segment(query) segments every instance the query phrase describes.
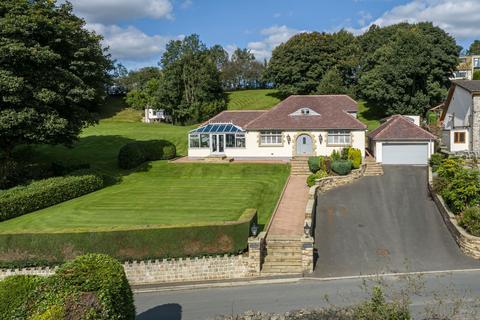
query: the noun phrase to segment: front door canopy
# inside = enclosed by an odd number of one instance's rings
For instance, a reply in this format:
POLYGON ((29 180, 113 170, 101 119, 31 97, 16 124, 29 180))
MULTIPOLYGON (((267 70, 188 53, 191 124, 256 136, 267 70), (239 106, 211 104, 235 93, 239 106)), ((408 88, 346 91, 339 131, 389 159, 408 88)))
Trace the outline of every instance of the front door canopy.
POLYGON ((209 123, 191 131, 190 130, 190 134, 201 133, 232 133, 243 132, 245 131, 241 128, 231 123, 209 123))

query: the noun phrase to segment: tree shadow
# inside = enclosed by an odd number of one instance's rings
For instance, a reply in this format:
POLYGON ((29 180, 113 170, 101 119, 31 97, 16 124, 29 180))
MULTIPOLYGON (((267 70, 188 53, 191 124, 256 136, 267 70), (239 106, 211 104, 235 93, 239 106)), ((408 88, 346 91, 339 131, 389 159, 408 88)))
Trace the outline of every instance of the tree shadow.
POLYGON ((272 97, 281 100, 283 100, 289 96, 290 95, 286 93, 282 93, 281 91, 274 91, 276 92, 271 92, 266 94, 266 96, 272 97))
POLYGON ((168 320, 181 320, 182 316, 182 309, 181 305, 174 303, 169 304, 165 304, 157 306, 139 314, 136 318, 138 320, 155 320, 159 319, 168 320))
POLYGON ((361 112, 360 113, 364 119, 369 120, 376 120, 380 121, 386 117, 385 110, 381 108, 381 106, 374 105, 372 104, 368 104, 365 102, 365 109, 361 112))
POLYGON ((110 96, 106 98, 105 103, 101 106, 100 107, 99 112, 94 117, 98 120, 108 119, 113 117, 122 111, 128 108, 129 108, 124 99, 124 96, 110 96))

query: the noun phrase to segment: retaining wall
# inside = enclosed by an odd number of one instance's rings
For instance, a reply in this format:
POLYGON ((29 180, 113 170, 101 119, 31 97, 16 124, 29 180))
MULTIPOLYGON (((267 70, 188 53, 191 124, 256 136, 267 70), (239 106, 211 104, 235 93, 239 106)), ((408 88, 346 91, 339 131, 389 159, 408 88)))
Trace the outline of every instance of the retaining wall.
POLYGON ((464 253, 476 259, 480 259, 480 237, 478 237, 468 234, 466 230, 459 225, 455 216, 450 210, 441 196, 437 194, 433 191, 433 181, 431 168, 429 166, 428 181, 428 187, 432 197, 448 229, 458 245, 464 253))

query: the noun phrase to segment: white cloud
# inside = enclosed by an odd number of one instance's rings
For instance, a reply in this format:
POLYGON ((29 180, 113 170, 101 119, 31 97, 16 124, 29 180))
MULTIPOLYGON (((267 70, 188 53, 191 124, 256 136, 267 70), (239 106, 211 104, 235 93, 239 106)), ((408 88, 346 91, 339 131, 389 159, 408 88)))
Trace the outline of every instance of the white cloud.
POLYGON ((193 5, 193 1, 191 0, 186 0, 182 2, 180 7, 183 9, 187 9, 191 7, 193 5))
POLYGON ((480 21, 480 0, 415 0, 406 4, 397 6, 386 12, 380 17, 375 20, 370 22, 367 27, 355 30, 361 32, 365 31, 370 25, 374 24, 384 26, 402 22, 408 22, 412 23, 424 21, 430 21, 442 28, 454 36, 459 39, 466 39, 480 36, 480 28, 478 28, 478 21, 480 21))
POLYGON ((129 20, 146 17, 156 19, 173 19, 173 7, 170 0, 71 0, 75 12, 86 19, 90 23, 95 23, 112 24, 124 20, 129 20))
POLYGON ((260 34, 265 37, 262 41, 249 42, 246 47, 254 54, 257 60, 269 59, 271 57, 271 53, 274 48, 289 39, 294 35, 303 32, 307 32, 304 30, 299 30, 287 27, 286 25, 279 26, 277 25, 261 30, 260 34))
POLYGON ((177 37, 173 37, 158 35, 148 35, 133 26, 129 26, 125 28, 115 25, 105 25, 96 23, 98 24, 88 24, 87 28, 96 32, 104 36, 103 45, 110 47, 109 51, 112 55, 113 58, 123 61, 134 61, 138 62, 150 60, 155 58, 159 61, 161 55, 165 49, 167 42, 173 39, 182 38, 182 36, 177 37))

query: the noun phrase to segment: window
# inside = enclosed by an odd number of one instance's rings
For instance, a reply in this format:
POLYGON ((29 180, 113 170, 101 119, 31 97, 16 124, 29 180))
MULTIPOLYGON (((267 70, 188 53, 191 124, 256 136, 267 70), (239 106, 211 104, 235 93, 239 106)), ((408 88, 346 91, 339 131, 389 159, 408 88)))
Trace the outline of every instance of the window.
POLYGON ((191 134, 190 137, 190 148, 199 148, 200 146, 200 138, 198 134, 191 134))
POLYGON ((245 148, 245 135, 243 134, 236 134, 236 147, 239 148, 245 148))
POLYGON ((301 110, 301 114, 306 115, 308 115, 310 112, 310 110, 306 108, 301 110))
POLYGON ((328 137, 327 144, 330 145, 350 145, 351 143, 351 136, 350 131, 346 130, 330 130, 332 131, 328 131, 328 137))
POLYGON ((282 133, 279 131, 262 131, 260 134, 260 145, 282 145, 283 141, 282 140, 282 133))
POLYGON ((454 143, 465 143, 465 132, 454 132, 454 143))
POLYGON ((226 146, 227 148, 231 148, 235 147, 235 134, 226 134, 226 146))
POLYGON ((209 148, 210 144, 210 136, 207 134, 200 134, 200 147, 203 148, 209 148))

